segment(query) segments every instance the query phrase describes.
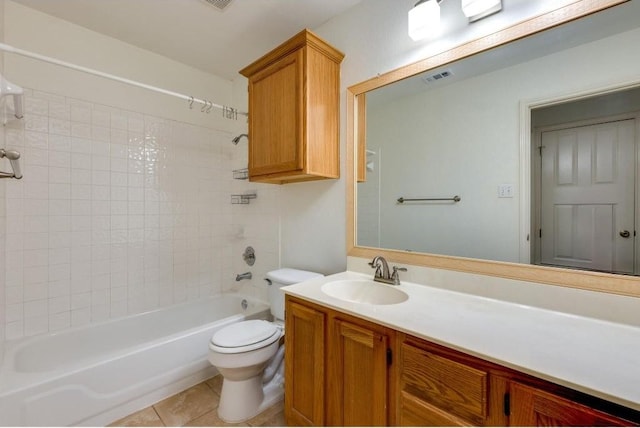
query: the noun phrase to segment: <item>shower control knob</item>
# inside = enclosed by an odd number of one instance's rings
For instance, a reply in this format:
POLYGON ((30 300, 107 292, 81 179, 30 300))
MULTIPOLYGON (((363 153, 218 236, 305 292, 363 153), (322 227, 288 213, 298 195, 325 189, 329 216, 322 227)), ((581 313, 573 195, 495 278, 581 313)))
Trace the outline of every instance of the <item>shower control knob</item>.
POLYGON ((253 266, 256 260, 255 253, 254 249, 250 246, 247 246, 243 254, 243 259, 249 266, 253 266))

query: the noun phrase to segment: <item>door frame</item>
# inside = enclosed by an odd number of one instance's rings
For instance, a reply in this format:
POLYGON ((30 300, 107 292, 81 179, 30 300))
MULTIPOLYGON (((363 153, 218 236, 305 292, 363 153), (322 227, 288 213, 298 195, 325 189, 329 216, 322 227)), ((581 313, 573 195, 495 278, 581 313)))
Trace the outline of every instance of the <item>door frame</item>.
MULTIPOLYGON (((520 204, 519 211, 519 263, 532 264, 532 249, 535 224, 535 206, 532 199, 536 195, 533 187, 532 166, 532 155, 535 148, 532 142, 534 138, 534 131, 531 126, 531 116, 534 109, 544 108, 563 103, 582 100, 596 96, 640 88, 640 79, 604 86, 596 86, 565 94, 536 99, 520 100, 520 139, 519 156, 520 160, 519 179, 520 204)), ((636 170, 640 161, 639 145, 640 133, 640 124, 637 124, 636 143, 636 170)), ((640 217, 638 213, 640 206, 640 186, 636 186, 636 225, 640 217)), ((640 266, 638 259, 640 250, 640 239, 636 239, 636 246, 635 250, 636 256, 635 265, 640 266)), ((638 171, 636 171, 636 183, 638 180, 638 171)))
MULTIPOLYGON (((638 229, 639 214, 638 214, 640 190, 638 184, 639 161, 640 163, 639 150, 640 110, 637 111, 582 120, 565 122, 557 124, 533 128, 532 132, 533 138, 531 148, 532 166, 532 189, 533 199, 531 219, 532 218, 530 247, 532 251, 532 263, 541 264, 541 238, 537 232, 541 226, 541 156, 536 155, 541 145, 542 133, 552 131, 576 128, 629 120, 635 120, 635 138, 633 142, 634 147, 633 151, 636 160, 634 164, 634 232, 638 229)), ((638 274, 638 249, 639 245, 634 234, 633 275, 638 274)), ((566 266, 556 266, 570 268, 566 266)))

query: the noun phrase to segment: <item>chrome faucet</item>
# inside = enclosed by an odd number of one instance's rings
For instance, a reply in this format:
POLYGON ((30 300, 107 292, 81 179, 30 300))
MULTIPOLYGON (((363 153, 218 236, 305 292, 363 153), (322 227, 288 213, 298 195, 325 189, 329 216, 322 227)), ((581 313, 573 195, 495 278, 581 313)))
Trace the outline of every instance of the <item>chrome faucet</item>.
POLYGON ((245 272, 247 273, 237 274, 236 279, 236 281, 240 281, 244 279, 252 279, 252 273, 250 272, 245 272))
POLYGON ((391 274, 387 261, 381 256, 376 256, 369 264, 371 267, 376 269, 374 275, 374 281, 380 282, 393 285, 400 285, 399 271, 406 272, 408 269, 400 267, 393 266, 393 271, 391 274))

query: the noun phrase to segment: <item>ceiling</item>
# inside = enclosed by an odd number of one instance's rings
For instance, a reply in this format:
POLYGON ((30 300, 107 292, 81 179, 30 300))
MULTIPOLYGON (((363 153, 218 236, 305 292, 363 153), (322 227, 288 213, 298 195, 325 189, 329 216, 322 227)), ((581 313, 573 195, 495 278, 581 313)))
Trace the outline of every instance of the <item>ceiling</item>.
POLYGON ((239 70, 289 38, 304 28, 314 29, 363 0, 233 0, 222 11, 202 0, 15 0, 19 3, 86 28, 227 79, 237 79, 239 70))

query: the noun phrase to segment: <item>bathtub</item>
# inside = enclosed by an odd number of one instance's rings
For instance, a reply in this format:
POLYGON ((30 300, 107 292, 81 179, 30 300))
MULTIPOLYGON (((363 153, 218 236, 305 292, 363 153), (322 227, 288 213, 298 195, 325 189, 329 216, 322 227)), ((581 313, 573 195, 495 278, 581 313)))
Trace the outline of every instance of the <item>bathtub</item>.
POLYGON ((32 426, 105 425, 198 383, 216 374, 216 370, 207 360, 208 342, 215 331, 226 325, 244 319, 268 318, 269 312, 266 304, 235 295, 221 295, 88 326, 40 336, 7 344, 3 363, 0 369, 0 426, 32 426))

